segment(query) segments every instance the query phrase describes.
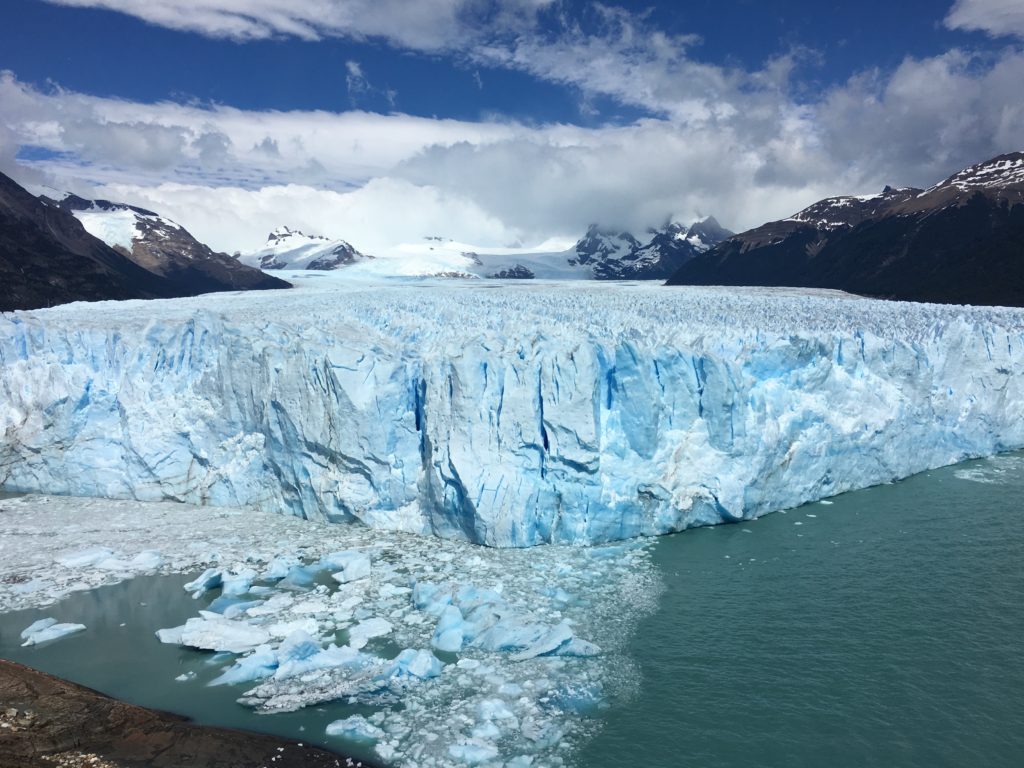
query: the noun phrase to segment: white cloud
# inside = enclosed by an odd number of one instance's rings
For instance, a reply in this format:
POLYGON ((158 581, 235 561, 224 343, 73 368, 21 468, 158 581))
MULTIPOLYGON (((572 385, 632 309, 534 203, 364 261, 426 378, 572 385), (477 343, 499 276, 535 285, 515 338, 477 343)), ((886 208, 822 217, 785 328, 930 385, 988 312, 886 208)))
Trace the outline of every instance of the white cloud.
MULTIPOLYGON (((290 0, 85 0, 47 0, 54 3, 119 11, 161 26, 240 41, 285 36, 313 40, 325 37, 384 40, 398 49, 431 54, 443 53, 470 67, 481 65, 522 71, 540 79, 580 89, 585 106, 592 95, 608 96, 656 114, 691 121, 704 121, 733 113, 745 94, 764 88, 774 76, 788 78, 789 70, 772 62, 762 71, 752 73, 703 64, 689 57, 689 49, 699 41, 695 35, 670 35, 652 25, 646 16, 598 2, 586 4, 579 16, 570 16, 558 0, 290 0)), ((348 62, 348 81, 350 97, 372 90, 358 62, 348 62)))
POLYGON ((152 24, 213 37, 242 41, 286 36, 312 40, 328 37, 381 38, 398 47, 431 52, 446 50, 488 37, 498 31, 511 33, 531 23, 535 14, 555 0, 369 0, 159 0, 48 0, 55 4, 106 9, 134 16, 152 24))
POLYGON ((818 109, 817 125, 830 155, 838 165, 848 167, 861 177, 879 179, 887 174, 900 184, 930 185, 951 172, 1003 152, 1024 149, 1024 93, 1020 85, 1024 80, 1024 52, 1007 50, 994 63, 956 49, 940 56, 924 59, 907 58, 889 77, 876 72, 861 75, 827 95, 818 109))
POLYGON ((152 186, 125 184, 106 184, 95 189, 96 196, 132 203, 153 210, 185 225, 196 237, 216 249, 230 252, 254 250, 264 245, 268 232, 281 223, 305 232, 346 239, 364 252, 379 255, 391 254, 399 243, 421 242, 426 235, 453 236, 457 234, 471 242, 499 245, 513 242, 519 234, 467 198, 427 185, 416 185, 400 179, 379 178, 352 192, 342 193, 293 184, 251 189, 227 186, 214 187, 168 183, 152 186))
MULTIPOLYGON (((488 247, 574 236, 593 221, 640 230, 673 217, 688 220, 711 213, 736 230, 784 216, 828 194, 873 192, 886 184, 927 186, 959 168, 1005 151, 1024 148, 1024 52, 1011 47, 988 57, 957 50, 926 59, 907 58, 894 72, 866 71, 809 102, 793 96, 793 69, 811 53, 795 51, 767 62, 757 71, 707 65, 691 58, 694 38, 661 34, 644 16, 594 3, 586 24, 559 14, 558 0, 401 0, 165 0, 50 0, 119 10, 162 25, 242 40, 270 36, 382 38, 400 49, 449 53, 465 63, 505 67, 576 87, 583 105, 598 94, 644 108, 653 116, 625 126, 527 125, 497 118, 474 122, 361 112, 262 111, 169 102, 147 104, 27 86, 10 73, 0 73, 0 168, 47 175, 77 192, 88 181, 103 195, 144 205, 173 216, 219 249, 249 249, 261 244, 268 228, 285 224, 347 239, 372 253, 433 233, 488 247), (25 144, 52 152, 53 157, 15 166, 12 153, 25 144)), ((1013 29, 1019 2, 959 0, 946 23, 1003 33, 1013 29)), ((377 92, 359 61, 345 63, 351 97, 377 92)))
POLYGON ((1024 4, 1019 0, 957 0, 944 21, 949 28, 956 29, 978 30, 986 32, 993 36, 1015 36, 1024 38, 1024 4))

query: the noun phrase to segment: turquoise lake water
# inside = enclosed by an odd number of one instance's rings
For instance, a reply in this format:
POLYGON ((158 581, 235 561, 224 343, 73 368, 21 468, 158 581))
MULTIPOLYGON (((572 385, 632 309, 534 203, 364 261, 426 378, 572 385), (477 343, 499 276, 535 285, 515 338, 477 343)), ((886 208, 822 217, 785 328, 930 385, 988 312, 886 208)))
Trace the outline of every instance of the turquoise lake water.
MULTIPOLYGON (((642 676, 638 697, 614 702, 599 715, 603 730, 573 761, 580 768, 618 766, 726 768, 753 766, 894 767, 1023 766, 1024 754, 1024 454, 1012 454, 922 474, 899 483, 860 491, 749 523, 692 531, 659 540, 654 555, 664 586, 656 611, 643 620, 629 644, 642 676)), ((153 629, 183 623, 198 607, 181 588, 187 577, 147 577, 71 597, 60 605, 60 620, 85 622, 90 631, 40 648, 19 648, 17 633, 47 611, 24 611, 0 616, 0 654, 135 702, 190 715, 203 722, 264 730, 367 755, 366 749, 324 737, 325 724, 352 711, 331 705, 283 715, 257 716, 233 702, 240 690, 172 682, 176 674, 203 669, 210 656, 154 642, 153 629)))
POLYGON ((654 555, 666 586, 657 611, 640 626, 631 646, 643 670, 642 697, 606 712, 606 727, 577 760, 580 766, 640 765, 654 767, 827 766, 831 768, 918 766, 922 768, 1024 766, 1024 455, 1014 454, 922 474, 905 481, 839 496, 831 505, 816 504, 742 524, 688 532, 663 540, 654 555))

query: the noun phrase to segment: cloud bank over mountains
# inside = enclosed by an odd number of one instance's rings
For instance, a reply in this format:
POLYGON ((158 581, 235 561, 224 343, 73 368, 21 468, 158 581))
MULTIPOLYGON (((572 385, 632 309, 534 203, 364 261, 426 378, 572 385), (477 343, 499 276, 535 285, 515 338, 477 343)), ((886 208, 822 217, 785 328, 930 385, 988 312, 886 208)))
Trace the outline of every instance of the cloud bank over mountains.
MULTIPOLYGON (((22 82, 14 72, 0 74, 0 168, 20 179, 145 205, 176 219, 217 249, 248 250, 261 245, 269 225, 284 224, 350 241, 363 251, 378 252, 432 234, 488 246, 527 244, 577 235, 592 221, 639 230, 673 217, 684 220, 712 214, 737 231, 788 214, 828 194, 878 191, 884 184, 925 185, 977 160, 1024 146, 1024 52, 1013 36, 1024 36, 1024 14, 1014 0, 958 0, 944 20, 949 28, 980 30, 1008 41, 997 53, 956 49, 928 58, 907 58, 893 71, 867 70, 836 86, 808 93, 800 74, 808 54, 797 50, 769 60, 756 70, 707 64, 694 56, 695 37, 663 33, 644 15, 609 6, 592 5, 584 24, 556 0, 423 0, 414 4, 389 0, 188 0, 50 0, 59 4, 113 9, 158 25, 238 42, 271 37, 375 39, 401 51, 449 57, 460 66, 503 68, 574 88, 583 100, 600 96, 640 109, 646 116, 624 125, 529 124, 495 116, 473 121, 357 111, 255 111, 217 104, 126 101, 22 82)), ((374 79, 357 60, 349 60, 350 91, 374 79)))

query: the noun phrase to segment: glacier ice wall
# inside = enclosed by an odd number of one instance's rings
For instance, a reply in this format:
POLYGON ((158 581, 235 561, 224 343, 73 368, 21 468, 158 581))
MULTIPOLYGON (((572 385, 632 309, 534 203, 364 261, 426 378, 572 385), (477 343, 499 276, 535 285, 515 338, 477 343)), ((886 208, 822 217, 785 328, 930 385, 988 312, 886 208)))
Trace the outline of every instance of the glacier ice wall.
POLYGON ((284 294, 222 295, 168 301, 82 304, 0 317, 0 484, 15 490, 280 509, 297 515, 462 538, 494 546, 600 542, 748 518, 964 459, 1024 446, 1024 311, 879 302, 827 294, 634 286, 471 286, 438 284, 305 288, 284 294))

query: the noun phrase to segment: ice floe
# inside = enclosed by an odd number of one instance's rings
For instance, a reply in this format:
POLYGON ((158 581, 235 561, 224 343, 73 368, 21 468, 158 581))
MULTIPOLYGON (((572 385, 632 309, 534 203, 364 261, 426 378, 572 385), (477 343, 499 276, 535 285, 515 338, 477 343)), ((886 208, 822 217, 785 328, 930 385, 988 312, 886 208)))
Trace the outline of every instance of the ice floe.
POLYGON ((35 622, 21 632, 20 636, 23 641, 22 646, 32 646, 59 639, 82 631, 86 629, 85 625, 72 623, 58 623, 56 619, 46 618, 35 622))

